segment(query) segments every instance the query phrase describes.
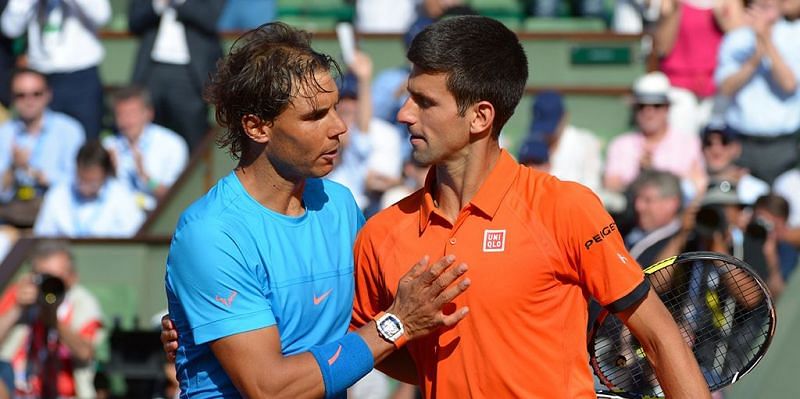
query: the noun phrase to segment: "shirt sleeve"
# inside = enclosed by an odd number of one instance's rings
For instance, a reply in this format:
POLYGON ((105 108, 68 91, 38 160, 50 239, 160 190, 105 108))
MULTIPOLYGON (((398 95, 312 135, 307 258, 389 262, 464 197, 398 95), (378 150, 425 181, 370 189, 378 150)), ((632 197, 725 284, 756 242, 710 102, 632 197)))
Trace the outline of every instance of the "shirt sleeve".
POLYGON ((569 264, 579 281, 600 304, 615 312, 622 310, 642 298, 649 288, 640 267, 627 251, 616 224, 603 207, 600 201, 591 191, 577 184, 568 183, 557 203, 557 214, 564 215, 556 219, 562 221, 557 228, 559 244, 566 255, 569 264))
POLYGON ((715 70, 714 77, 715 82, 718 86, 726 79, 740 69, 743 64, 750 58, 755 50, 755 36, 749 28, 741 28, 730 32, 725 35, 719 49, 717 66, 715 70))
POLYGON ((222 226, 196 221, 183 226, 175 234, 168 258, 166 280, 170 312, 180 333, 184 336, 190 331, 195 345, 201 344, 235 334, 275 325, 276 321, 269 300, 271 295, 268 285, 266 272, 262 266, 249 263, 245 255, 233 236, 225 232, 222 226))

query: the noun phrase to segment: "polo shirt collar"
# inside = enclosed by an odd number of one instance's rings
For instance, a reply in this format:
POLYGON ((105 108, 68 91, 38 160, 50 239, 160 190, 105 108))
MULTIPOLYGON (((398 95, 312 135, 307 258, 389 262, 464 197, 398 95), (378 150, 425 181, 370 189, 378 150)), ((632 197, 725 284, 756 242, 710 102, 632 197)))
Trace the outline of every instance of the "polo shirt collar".
MULTIPOLYGON (((470 203, 474 207, 492 219, 496 213, 502 201, 517 175, 517 169, 519 165, 506 150, 502 150, 497 162, 470 203)), ((435 178, 435 169, 431 167, 427 175, 423 189, 423 197, 420 206, 419 228, 422 233, 430 223, 432 216, 437 210, 433 200, 433 189, 436 183, 435 178)))

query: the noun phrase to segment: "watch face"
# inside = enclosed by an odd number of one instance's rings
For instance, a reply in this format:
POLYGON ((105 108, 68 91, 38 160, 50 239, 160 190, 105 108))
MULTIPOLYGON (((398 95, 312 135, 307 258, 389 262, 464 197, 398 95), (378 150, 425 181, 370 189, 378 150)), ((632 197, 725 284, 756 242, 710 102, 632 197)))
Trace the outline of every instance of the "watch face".
POLYGON ((382 320, 380 324, 381 330, 390 337, 393 337, 399 333, 400 333, 400 327, 399 323, 396 319, 391 317, 387 317, 382 320))

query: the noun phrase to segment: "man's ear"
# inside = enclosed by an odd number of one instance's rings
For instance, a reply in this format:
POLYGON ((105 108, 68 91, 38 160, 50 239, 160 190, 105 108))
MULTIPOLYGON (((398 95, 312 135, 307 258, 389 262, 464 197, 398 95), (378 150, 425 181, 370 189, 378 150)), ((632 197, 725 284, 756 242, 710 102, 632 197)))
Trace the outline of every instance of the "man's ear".
POLYGON ((257 143, 264 144, 270 140, 272 124, 264 121, 259 117, 252 114, 248 114, 243 116, 241 120, 243 131, 250 139, 257 143))
POLYGON ((473 116, 470 122, 470 133, 473 134, 480 133, 491 130, 492 128, 495 116, 495 110, 493 105, 487 101, 480 101, 472 106, 472 112, 473 116))

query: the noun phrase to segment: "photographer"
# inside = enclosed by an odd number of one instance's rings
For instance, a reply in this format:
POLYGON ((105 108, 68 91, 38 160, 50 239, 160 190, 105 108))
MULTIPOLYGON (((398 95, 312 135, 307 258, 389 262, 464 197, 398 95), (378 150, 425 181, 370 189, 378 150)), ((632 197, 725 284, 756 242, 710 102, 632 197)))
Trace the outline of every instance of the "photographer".
POLYGON ((92 385, 95 348, 102 337, 101 311, 97 300, 84 288, 77 283, 78 279, 69 247, 64 242, 45 241, 38 246, 31 259, 32 272, 24 276, 0 298, 0 357, 14 368, 16 393, 19 398, 86 398, 95 397, 92 385))

